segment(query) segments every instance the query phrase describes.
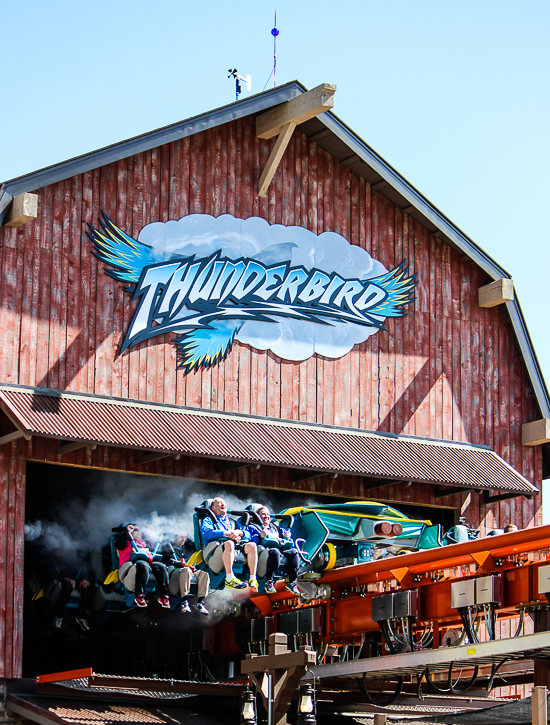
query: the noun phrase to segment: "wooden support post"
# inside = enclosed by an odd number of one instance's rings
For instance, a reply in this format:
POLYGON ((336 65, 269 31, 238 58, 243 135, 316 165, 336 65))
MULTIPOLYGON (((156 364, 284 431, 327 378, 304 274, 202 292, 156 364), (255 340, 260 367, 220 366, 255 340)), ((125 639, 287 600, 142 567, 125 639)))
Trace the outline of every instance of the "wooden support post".
POLYGON ((38 195, 25 192, 14 197, 13 201, 6 217, 5 226, 12 227, 18 227, 29 221, 37 218, 38 195))
POLYGON ((265 196, 270 183, 276 171, 296 126, 295 122, 290 122, 283 127, 259 180, 258 189, 259 196, 265 196))
POLYGON ((537 686, 533 688, 532 697, 532 725, 547 725, 547 701, 548 691, 546 686, 537 686))
POLYGON ((386 714, 378 713, 377 712, 374 716, 374 720, 373 725, 386 725, 387 721, 387 717, 386 714))
POLYGON ((293 696, 299 686, 299 682, 308 667, 316 663, 316 652, 302 646, 298 652, 291 652, 287 646, 287 636, 281 633, 274 633, 269 636, 268 655, 264 656, 247 655, 247 659, 241 662, 241 672, 248 675, 254 681, 263 700, 264 706, 267 712, 273 711, 272 725, 287 725, 286 716, 293 696), (259 673, 268 673, 271 677, 271 698, 269 692, 263 688, 259 673))
POLYGON ((514 299, 514 291, 513 280, 504 278, 495 281, 478 289, 478 302, 480 307, 490 308, 514 299))

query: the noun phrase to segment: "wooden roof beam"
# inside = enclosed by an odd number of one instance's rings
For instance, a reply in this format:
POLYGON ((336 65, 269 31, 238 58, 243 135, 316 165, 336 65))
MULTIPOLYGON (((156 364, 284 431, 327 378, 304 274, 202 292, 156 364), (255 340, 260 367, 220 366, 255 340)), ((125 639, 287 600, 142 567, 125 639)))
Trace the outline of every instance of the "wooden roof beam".
POLYGON ((550 418, 544 418, 527 423, 522 426, 522 445, 527 446, 535 446, 550 442, 550 418))
POLYGON ((7 215, 5 222, 5 226, 12 227, 18 227, 29 221, 37 218, 38 198, 36 194, 25 192, 14 197, 7 215))
POLYGON ((503 278, 497 280, 478 289, 479 306, 485 308, 490 308, 514 300, 514 288, 512 279, 503 278))
POLYGON ((258 138, 267 139, 272 138, 280 134, 284 126, 291 122, 297 125, 321 114, 332 108, 334 104, 335 85, 324 83, 311 90, 267 111, 256 118, 256 134, 258 138))
POLYGON ((258 196, 265 196, 270 183, 277 169, 284 152, 297 125, 321 114, 333 107, 336 86, 328 84, 321 85, 286 102, 258 116, 256 120, 256 134, 258 138, 269 139, 278 136, 277 140, 259 180, 258 187, 258 196))

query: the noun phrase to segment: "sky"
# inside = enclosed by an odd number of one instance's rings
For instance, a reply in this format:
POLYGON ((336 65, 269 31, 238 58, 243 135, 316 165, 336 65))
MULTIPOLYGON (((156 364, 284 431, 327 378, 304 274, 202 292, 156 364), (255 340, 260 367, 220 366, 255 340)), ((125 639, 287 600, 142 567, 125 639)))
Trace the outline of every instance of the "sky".
POLYGON ((549 0, 371 0, 246 2, 218 2, 96 0, 92 3, 58 0, 0 0, 2 68, 0 182, 224 105, 234 100, 234 82, 227 78, 229 67, 252 76, 252 94, 272 85, 273 39, 270 33, 277 10, 279 83, 296 79, 310 89, 324 82, 337 84, 334 112, 454 223, 511 274, 545 379, 550 381, 550 339, 543 299, 550 259, 548 209, 549 130, 550 10, 549 0))

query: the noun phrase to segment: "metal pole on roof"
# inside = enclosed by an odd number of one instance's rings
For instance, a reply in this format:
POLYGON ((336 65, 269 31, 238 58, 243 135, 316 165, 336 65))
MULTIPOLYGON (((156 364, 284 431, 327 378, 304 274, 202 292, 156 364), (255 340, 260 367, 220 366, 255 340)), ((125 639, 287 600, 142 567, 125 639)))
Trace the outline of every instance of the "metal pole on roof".
POLYGON ((274 28, 270 31, 274 39, 274 82, 273 86, 276 87, 276 75, 277 65, 276 44, 276 40, 280 30, 277 29, 276 12, 275 10, 275 17, 274 28))

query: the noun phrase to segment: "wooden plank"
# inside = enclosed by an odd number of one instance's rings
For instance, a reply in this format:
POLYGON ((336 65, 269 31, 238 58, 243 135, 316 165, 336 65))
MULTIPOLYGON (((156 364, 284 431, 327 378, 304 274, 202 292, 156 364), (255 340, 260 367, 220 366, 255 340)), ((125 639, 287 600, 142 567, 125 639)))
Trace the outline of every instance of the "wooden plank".
POLYGON ((11 634, 6 627, 6 622, 8 591, 8 538, 9 534, 8 527, 9 468, 9 461, 11 453, 11 447, 0 447, 0 677, 11 677, 10 669, 6 657, 7 641, 11 634))
POLYGON ((284 153, 290 141, 296 125, 295 123, 291 122, 283 126, 272 150, 266 165, 261 174, 258 184, 258 195, 261 197, 265 196, 268 188, 278 168, 284 153))
MULTIPOLYGON (((72 177, 70 185, 68 244, 68 271, 67 310, 66 343, 66 389, 79 390, 79 358, 81 327, 80 329, 79 311, 81 292, 81 272, 80 268, 81 250, 81 238, 85 228, 80 217, 82 210, 82 175, 72 177)), ((88 242, 88 238, 84 236, 84 243, 88 242)))
POLYGON ((306 121, 332 108, 334 104, 334 94, 336 90, 336 86, 324 83, 311 90, 296 97, 257 116, 256 121, 256 135, 263 139, 270 139, 280 134, 283 128, 290 123, 297 125, 306 121))

